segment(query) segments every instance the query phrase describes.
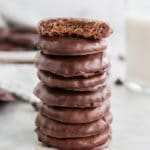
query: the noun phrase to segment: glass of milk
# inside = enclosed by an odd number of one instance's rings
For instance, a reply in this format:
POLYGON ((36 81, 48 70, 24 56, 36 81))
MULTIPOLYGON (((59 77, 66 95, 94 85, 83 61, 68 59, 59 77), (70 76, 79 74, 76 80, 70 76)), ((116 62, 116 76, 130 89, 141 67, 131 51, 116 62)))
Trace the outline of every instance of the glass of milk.
POLYGON ((150 93, 150 0, 129 0, 125 2, 127 2, 127 6, 125 20, 125 32, 126 38, 125 36, 126 46, 126 54, 127 58, 126 69, 126 79, 127 87, 137 91, 141 91, 150 93))

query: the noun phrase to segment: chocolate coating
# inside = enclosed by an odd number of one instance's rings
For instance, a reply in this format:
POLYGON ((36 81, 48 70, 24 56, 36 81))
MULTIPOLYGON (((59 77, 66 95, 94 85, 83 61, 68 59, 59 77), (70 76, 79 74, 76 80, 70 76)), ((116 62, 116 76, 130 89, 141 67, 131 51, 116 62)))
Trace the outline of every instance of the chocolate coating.
POLYGON ((8 26, 9 26, 12 33, 22 33, 22 34, 26 33, 30 33, 37 34, 38 33, 36 27, 36 26, 27 25, 23 25, 22 23, 22 25, 9 23, 7 21, 8 26))
POLYGON ((6 42, 2 42, 1 44, 0 42, 0 50, 11 51, 23 51, 27 50, 27 48, 23 46, 19 46, 15 44, 6 42))
POLYGON ((87 150, 108 150, 108 145, 106 146, 100 146, 90 149, 87 150))
POLYGON ((90 92, 84 91, 86 92, 70 91, 59 89, 55 89, 49 88, 41 82, 36 86, 34 90, 34 94, 43 102, 47 105, 50 106, 66 107, 79 108, 87 108, 101 106, 102 102, 109 98, 111 93, 109 87, 102 87, 95 91, 90 92))
POLYGON ((30 48, 34 48, 35 46, 35 41, 37 40, 37 36, 39 35, 31 33, 27 33, 21 34, 23 33, 13 33, 8 37, 8 41, 17 45, 24 46, 30 48))
POLYGON ((107 45, 105 40, 104 39, 98 40, 92 40, 76 38, 68 37, 62 37, 64 38, 57 37, 53 38, 43 37, 39 37, 37 44, 38 49, 43 51, 43 53, 51 55, 66 55, 70 56, 77 55, 82 55, 91 54, 95 53, 102 52, 106 49, 107 45))
POLYGON ((41 81, 45 83, 48 87, 57 88, 61 88, 70 90, 79 91, 93 91, 98 89, 98 88, 106 85, 107 73, 102 74, 93 76, 88 78, 80 77, 65 78, 65 77, 55 75, 49 72, 40 70, 38 72, 38 76, 41 81))
POLYGON ((82 56, 68 56, 70 57, 64 56, 49 56, 45 55, 41 52, 38 52, 35 58, 35 64, 37 68, 42 70, 51 72, 57 75, 58 75, 66 77, 81 76, 88 76, 92 75, 96 73, 102 73, 104 72, 106 68, 108 68, 110 64, 108 58, 105 53, 100 53, 88 55, 82 56))
MULTIPOLYGON (((103 118, 97 121, 91 123, 79 124, 67 124, 63 123, 50 119, 39 113, 36 119, 36 124, 39 129, 40 127, 40 131, 41 129, 43 133, 49 136, 57 138, 69 138, 86 137, 96 135, 101 133, 105 131, 111 123, 110 120, 104 119, 103 118)), ((109 113, 108 116, 109 114, 111 118, 111 116, 109 113)))
POLYGON ((43 104, 41 106, 40 112, 44 115, 54 120, 66 123, 72 123, 76 124, 81 123, 85 123, 92 122, 98 120, 102 118, 109 112, 110 106, 110 102, 107 100, 101 104, 101 106, 94 108, 87 108, 83 109, 79 108, 67 108, 53 107, 49 107, 43 104))
POLYGON ((2 42, 3 43, 9 35, 10 31, 9 28, 5 27, 0 27, 0 42, 2 42))
POLYGON ((38 127, 36 131, 37 132, 38 138, 39 140, 45 144, 45 145, 54 147, 59 149, 72 150, 81 150, 90 149, 94 148, 98 146, 103 146, 110 141, 111 135, 111 130, 112 129, 108 128, 102 133, 104 134, 99 134, 94 136, 82 138, 76 138, 60 139, 52 137, 49 136, 44 134, 38 127))

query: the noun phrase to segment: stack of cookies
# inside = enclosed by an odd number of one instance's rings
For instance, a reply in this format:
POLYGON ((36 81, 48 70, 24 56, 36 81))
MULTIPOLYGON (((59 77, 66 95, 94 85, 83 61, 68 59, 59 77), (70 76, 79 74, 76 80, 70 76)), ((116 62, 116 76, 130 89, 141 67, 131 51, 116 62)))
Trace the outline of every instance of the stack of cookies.
POLYGON ((46 145, 60 149, 73 150, 103 150, 107 148, 111 139, 111 129, 110 125, 112 121, 112 117, 110 111, 110 104, 109 99, 111 91, 107 83, 108 75, 110 64, 108 57, 105 52, 107 46, 105 38, 109 36, 112 32, 109 26, 104 22, 95 21, 86 19, 64 18, 59 18, 55 19, 43 20, 39 25, 39 32, 40 34, 37 46, 40 51, 37 54, 35 60, 36 67, 38 68, 38 76, 41 81, 34 89, 34 94, 42 101, 36 121, 38 139, 46 145))

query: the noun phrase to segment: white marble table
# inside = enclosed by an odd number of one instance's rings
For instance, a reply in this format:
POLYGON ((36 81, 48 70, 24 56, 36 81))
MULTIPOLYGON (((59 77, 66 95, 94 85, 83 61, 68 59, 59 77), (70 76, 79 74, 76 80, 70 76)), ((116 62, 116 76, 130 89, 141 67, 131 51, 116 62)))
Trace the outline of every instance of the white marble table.
MULTIPOLYGON (((150 121, 149 117, 150 113, 150 95, 141 94, 132 92, 128 90, 124 87, 119 87, 113 86, 112 88, 113 94, 111 99, 113 116, 114 116, 114 120, 112 125, 113 129, 113 138, 112 142, 110 146, 110 150, 146 150, 150 149, 150 121)), ((53 148, 47 148, 43 147, 38 143, 34 129, 35 128, 34 123, 36 113, 30 105, 29 103, 24 102, 20 102, 10 103, 0 107, 0 150, 11 150, 9 149, 18 150, 50 150, 53 148)))

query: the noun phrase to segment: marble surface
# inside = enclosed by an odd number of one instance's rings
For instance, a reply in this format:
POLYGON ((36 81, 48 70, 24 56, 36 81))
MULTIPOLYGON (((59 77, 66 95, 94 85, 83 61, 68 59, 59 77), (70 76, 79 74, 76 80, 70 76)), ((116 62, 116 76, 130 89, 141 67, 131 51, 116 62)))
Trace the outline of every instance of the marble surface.
MULTIPOLYGON (((140 94, 142 93, 136 93, 127 89, 123 86, 117 87, 113 85, 112 88, 112 93, 111 102, 112 106, 111 110, 114 116, 114 120, 112 125, 113 131, 113 139, 110 146, 110 150, 148 150, 150 147, 150 121, 149 117, 150 111, 150 95, 140 94)), ((53 150, 53 148, 47 148, 42 146, 37 140, 36 135, 34 131, 35 128, 34 123, 36 113, 29 103, 25 102, 17 101, 17 102, 6 104, 0 106, 0 150, 9 150, 13 148, 13 150, 53 150)))

